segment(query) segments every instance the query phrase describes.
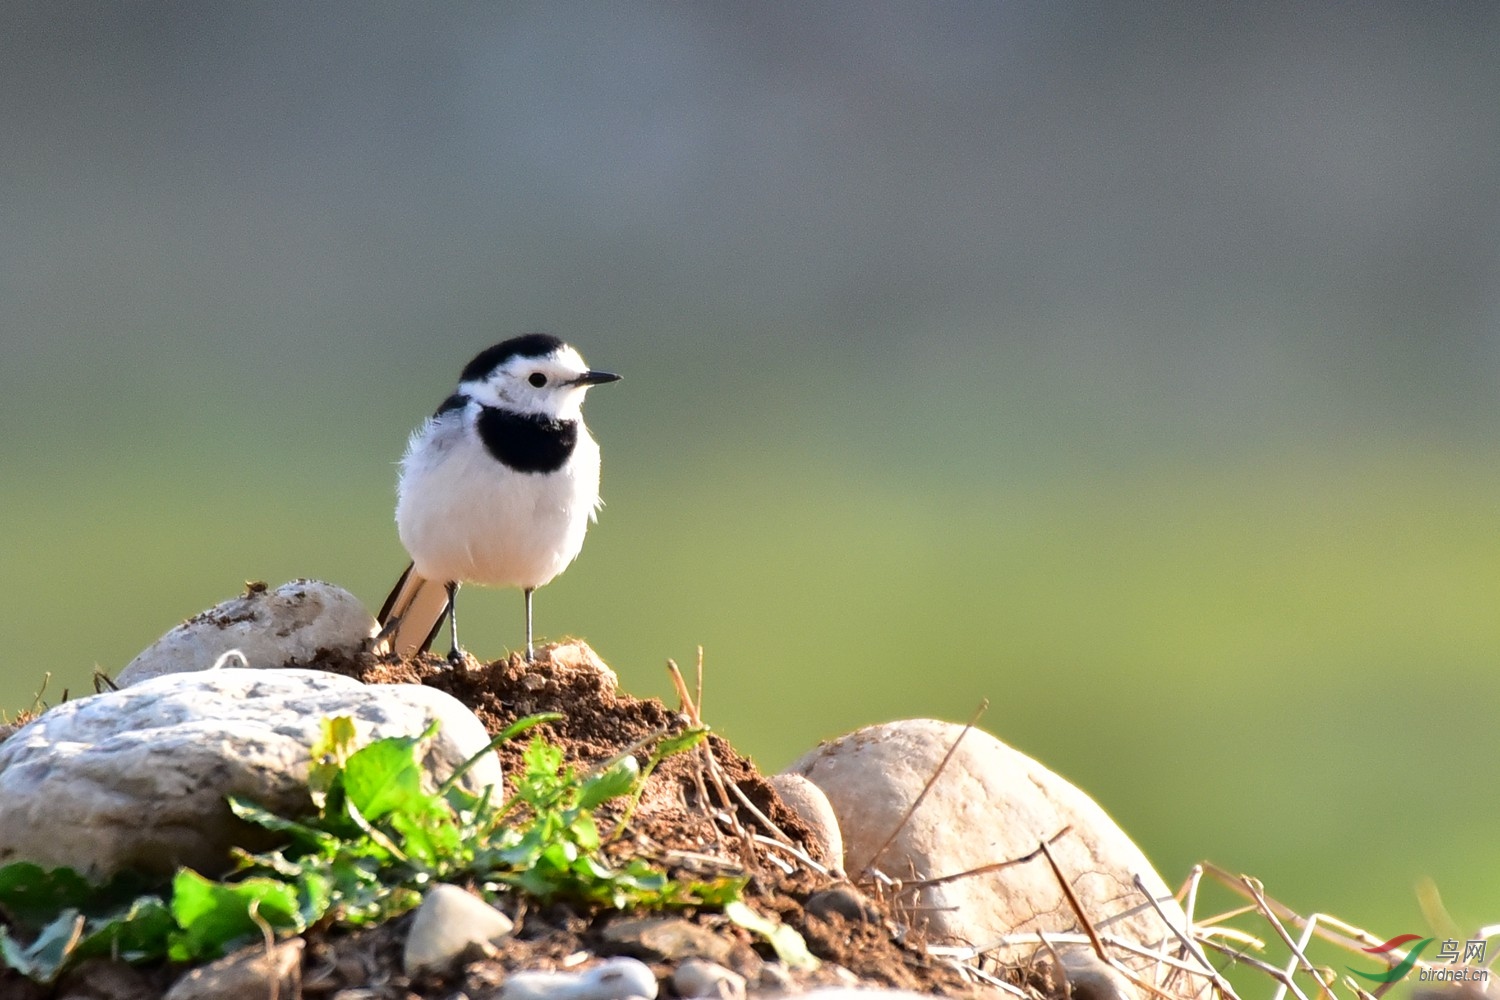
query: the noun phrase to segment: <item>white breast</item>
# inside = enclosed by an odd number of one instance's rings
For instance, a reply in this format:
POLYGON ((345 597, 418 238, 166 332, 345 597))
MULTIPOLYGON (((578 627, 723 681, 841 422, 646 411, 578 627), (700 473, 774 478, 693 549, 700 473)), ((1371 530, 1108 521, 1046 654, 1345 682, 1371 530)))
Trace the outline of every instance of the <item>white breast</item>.
POLYGON ((412 437, 402 464, 396 515, 400 539, 412 557, 418 573, 431 579, 523 588, 541 587, 560 573, 578 555, 598 502, 599 448, 580 420, 576 447, 569 462, 556 472, 531 474, 512 471, 491 456, 471 429, 465 429, 462 413, 451 413, 420 428, 412 437))

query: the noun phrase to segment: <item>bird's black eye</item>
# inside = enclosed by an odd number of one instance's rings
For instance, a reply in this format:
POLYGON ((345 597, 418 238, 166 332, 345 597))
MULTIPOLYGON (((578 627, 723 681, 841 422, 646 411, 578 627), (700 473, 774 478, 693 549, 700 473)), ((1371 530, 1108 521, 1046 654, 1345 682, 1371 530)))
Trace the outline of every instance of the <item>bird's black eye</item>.
POLYGON ((547 378, 543 373, 535 372, 530 375, 528 380, 532 386, 539 388, 544 387, 547 383, 547 378))

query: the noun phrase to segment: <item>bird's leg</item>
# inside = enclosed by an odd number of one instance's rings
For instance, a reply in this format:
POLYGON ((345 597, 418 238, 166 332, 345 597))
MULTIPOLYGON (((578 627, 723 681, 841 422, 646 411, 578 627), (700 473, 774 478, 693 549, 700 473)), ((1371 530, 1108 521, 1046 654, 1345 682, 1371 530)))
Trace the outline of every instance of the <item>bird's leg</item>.
POLYGON ((450 581, 445 586, 448 597, 448 610, 451 639, 451 648, 447 657, 450 663, 456 665, 462 662, 463 654, 459 644, 456 620, 456 597, 459 587, 458 581, 450 581))
POLYGON ((525 617, 526 621, 525 629, 526 641, 526 659, 528 663, 534 661, 532 607, 532 596, 535 588, 524 588, 525 617))

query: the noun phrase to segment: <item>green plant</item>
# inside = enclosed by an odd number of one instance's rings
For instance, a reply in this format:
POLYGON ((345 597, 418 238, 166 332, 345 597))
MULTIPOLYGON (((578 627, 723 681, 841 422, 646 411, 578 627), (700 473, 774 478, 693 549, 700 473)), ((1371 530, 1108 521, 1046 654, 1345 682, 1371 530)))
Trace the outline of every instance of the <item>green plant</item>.
MULTIPOLYGON (((692 906, 731 907, 743 925, 742 877, 726 877, 703 881, 678 881, 643 859, 608 860, 594 813, 607 802, 629 797, 612 837, 620 835, 650 771, 665 757, 698 744, 707 732, 701 728, 653 741, 644 768, 628 753, 581 775, 564 764, 562 750, 535 736, 525 749, 515 792, 503 802, 492 801, 493 788, 474 795, 459 781, 480 757, 477 753, 435 791, 424 788, 423 749, 436 727, 416 737, 385 738, 356 749, 353 722, 343 717, 325 720, 321 737, 312 749, 309 789, 314 812, 292 820, 241 799, 229 799, 235 815, 286 837, 283 846, 265 853, 235 852, 235 871, 218 881, 181 868, 166 887, 148 887, 135 876, 123 875, 102 886, 92 885, 73 871, 19 863, 0 868, 0 904, 10 928, 0 923, 0 960, 35 980, 50 981, 69 965, 88 956, 110 954, 132 961, 209 959, 263 934, 301 932, 316 923, 373 925, 406 911, 419 901, 421 887, 436 881, 473 881, 489 892, 520 892, 543 901, 566 898, 589 906, 645 910, 692 906), (9 928, 35 935, 23 944, 9 928)), ((482 753, 558 715, 539 715, 520 720, 493 740, 482 753)))

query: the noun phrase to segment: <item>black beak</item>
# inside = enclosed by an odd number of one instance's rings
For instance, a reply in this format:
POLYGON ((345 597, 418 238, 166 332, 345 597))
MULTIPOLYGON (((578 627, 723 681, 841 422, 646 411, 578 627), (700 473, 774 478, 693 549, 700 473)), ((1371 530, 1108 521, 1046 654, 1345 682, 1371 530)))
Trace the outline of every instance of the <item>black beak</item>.
POLYGON ((572 380, 572 384, 588 386, 612 382, 620 380, 621 375, 603 371, 590 370, 583 373, 572 380))

